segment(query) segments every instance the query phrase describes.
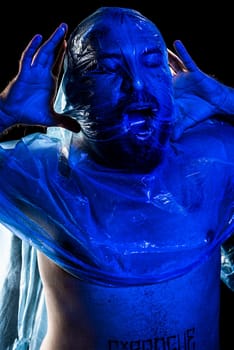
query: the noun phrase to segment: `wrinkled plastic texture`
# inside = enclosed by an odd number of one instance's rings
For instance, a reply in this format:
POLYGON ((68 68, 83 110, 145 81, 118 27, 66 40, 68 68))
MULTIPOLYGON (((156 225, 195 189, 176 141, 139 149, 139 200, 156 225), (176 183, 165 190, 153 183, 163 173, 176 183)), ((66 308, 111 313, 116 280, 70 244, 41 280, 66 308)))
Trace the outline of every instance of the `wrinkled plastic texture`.
POLYGON ((4 251, 3 247, 9 247, 8 254, 3 262, 1 254, 1 264, 6 263, 6 268, 1 276, 1 282, 3 282, 1 286, 0 301, 0 350, 37 350, 39 349, 47 329, 47 317, 42 286, 38 271, 36 250, 25 241, 23 241, 0 227, 1 231, 1 250, 4 251))
POLYGON ((13 149, 2 148, 0 173, 2 184, 1 199, 2 207, 1 222, 19 237, 25 239, 74 276, 93 282, 106 285, 133 285, 148 284, 170 279, 185 273, 205 259, 215 247, 223 242, 233 231, 233 186, 228 177, 234 166, 224 159, 192 157, 189 149, 176 150, 182 155, 168 154, 168 164, 146 175, 122 174, 97 165, 90 160, 87 156, 68 143, 72 140, 68 131, 64 137, 55 138, 55 133, 59 130, 53 129, 53 137, 41 134, 31 135, 18 142, 13 149), (173 169, 173 179, 169 169, 173 169))
POLYGON ((153 130, 159 128, 159 122, 168 123, 171 119, 171 114, 167 115, 172 99, 173 93, 170 82, 176 65, 175 59, 171 60, 171 68, 168 64, 168 51, 164 41, 158 29, 153 23, 136 11, 125 8, 101 8, 79 24, 68 39, 67 52, 65 56, 64 71, 55 102, 55 110, 59 113, 64 113, 79 121, 83 132, 89 139, 98 140, 112 140, 126 133, 131 128, 134 113, 143 111, 148 114, 147 123, 149 128, 153 130), (162 65, 163 68, 158 76, 157 96, 163 96, 159 109, 159 102, 155 96, 155 75, 151 72, 162 65), (121 35, 115 30, 121 26, 121 35))
POLYGON ((230 237, 222 244, 221 249, 221 278, 222 280, 228 288, 234 292, 234 232, 231 237, 230 237))

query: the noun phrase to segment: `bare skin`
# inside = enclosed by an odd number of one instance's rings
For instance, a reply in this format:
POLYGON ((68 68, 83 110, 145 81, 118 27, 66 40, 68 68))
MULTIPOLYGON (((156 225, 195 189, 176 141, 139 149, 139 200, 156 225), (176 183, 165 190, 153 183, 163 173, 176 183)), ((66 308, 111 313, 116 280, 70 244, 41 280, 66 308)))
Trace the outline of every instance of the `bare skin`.
POLYGON ((84 306, 82 303, 82 298, 79 297, 80 291, 80 285, 79 280, 66 272, 56 265, 44 255, 38 252, 38 263, 45 295, 48 319, 48 331, 40 349, 41 350, 62 350, 67 349, 72 350, 76 350, 79 343, 79 350, 87 350, 87 346, 92 347, 92 336, 90 333, 90 329, 87 318, 84 311, 84 306))

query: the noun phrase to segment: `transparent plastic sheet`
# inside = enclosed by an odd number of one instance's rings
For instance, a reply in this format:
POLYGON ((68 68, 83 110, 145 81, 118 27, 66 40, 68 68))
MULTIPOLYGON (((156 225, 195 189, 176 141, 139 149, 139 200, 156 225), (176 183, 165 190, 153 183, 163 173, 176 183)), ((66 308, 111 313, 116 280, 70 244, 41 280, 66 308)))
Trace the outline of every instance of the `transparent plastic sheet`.
POLYGON ((8 266, 3 277, 2 274, 0 300, 0 350, 34 350, 38 350, 45 335, 47 324, 47 318, 41 281, 39 276, 36 257, 36 250, 25 241, 23 241, 5 230, 1 227, 1 235, 0 240, 1 244, 1 248, 8 246, 10 255, 5 256, 5 261, 0 261, 8 266))
MULTIPOLYGON (((43 295, 36 262, 35 248, 42 251, 56 263, 75 276, 89 282, 104 286, 121 286, 157 283, 187 273, 207 258, 211 252, 229 237, 233 231, 232 185, 228 188, 216 189, 214 183, 208 179, 203 185, 206 190, 202 195, 197 197, 197 187, 211 170, 226 183, 225 173, 234 165, 212 159, 199 159, 198 163, 189 168, 191 172, 186 176, 187 180, 202 167, 204 178, 196 177, 195 182, 184 183, 177 193, 186 193, 186 205, 182 206, 173 194, 166 191, 165 183, 157 182, 162 176, 161 169, 157 178, 154 173, 144 177, 130 176, 128 181, 117 172, 116 178, 105 169, 98 168, 83 155, 74 157, 72 146, 72 135, 62 129, 50 128, 47 135, 37 134, 25 137, 18 145, 11 142, 4 145, 1 156, 1 166, 6 166, 2 175, 6 182, 4 187, 8 192, 3 191, 0 195, 3 211, 1 218, 2 222, 13 234, 8 281, 11 280, 14 286, 10 293, 5 287, 1 291, 1 314, 6 313, 6 306, 9 319, 3 318, 0 331, 6 338, 4 346, 1 350, 26 350, 30 341, 30 350, 37 350, 46 330, 46 314, 43 295), (132 216, 132 221, 137 225, 126 230, 126 225, 121 225, 120 221, 107 221, 105 217, 105 208, 113 207, 113 216, 117 206, 125 204, 129 211, 133 198, 135 205, 142 207, 142 200, 160 210, 160 217, 165 215, 181 221, 183 229, 183 240, 178 244, 182 232, 176 230, 172 221, 176 244, 159 244, 165 241, 170 243, 171 227, 164 225, 151 228, 165 233, 156 237, 152 233, 149 242, 136 235, 136 227, 142 229, 146 218, 139 216, 136 223, 136 215, 132 216), (204 216, 191 218, 188 212, 202 201, 204 216), (20 180, 13 183, 13 187, 5 186, 11 182, 9 169, 14 169, 14 178, 20 180), (4 156, 13 151, 15 160, 4 164, 4 156), (100 206, 98 212, 91 210, 98 199, 100 206), (127 235, 134 231, 134 243, 127 235), (215 201, 207 207, 211 194, 215 201), (225 202, 220 213, 219 206, 224 197, 225 202), (42 160, 45 155, 48 160, 42 167, 42 160), (151 185, 156 181, 159 186, 156 190, 151 185), (197 222, 205 222, 202 231, 197 222), (49 190, 56 202, 46 195, 49 190), (110 185, 113 180, 117 185, 114 190, 110 185), (100 203, 100 198, 103 193, 107 194, 100 203), (206 227, 213 228, 207 235, 206 227), (99 188, 99 181, 106 186, 99 188), (113 202, 106 202, 107 198, 112 198, 113 202), (51 231, 51 225, 59 231, 51 231), (36 221, 36 217, 41 218, 42 222, 36 221), (128 186, 128 193, 122 191, 128 186), (11 323, 5 324, 12 316, 11 323), (116 234, 119 240, 113 240, 116 234), (78 187, 74 186, 73 177, 78 187), (18 308, 17 321, 16 316, 17 304, 18 308), (39 151, 38 144, 43 151, 39 151)), ((185 168, 182 162, 178 167, 185 168)))
POLYGON ((221 249, 221 278, 223 282, 228 288, 234 292, 234 233, 222 244, 221 249))
MULTIPOLYGON (((147 128, 149 133, 161 134, 168 128, 173 118, 172 113, 168 112, 173 104, 173 93, 171 78, 177 69, 182 69, 182 63, 169 51, 157 27, 148 19, 136 10, 126 8, 110 7, 102 7, 82 21, 73 31, 68 39, 63 72, 54 105, 56 113, 68 115, 78 121, 84 134, 88 139, 101 141, 116 140, 122 135, 126 135, 127 131, 137 129, 134 114, 147 113, 152 118, 147 118, 147 128), (154 93, 155 87, 153 81, 153 75, 147 67, 155 66, 160 62, 164 69, 160 72, 164 75, 157 80, 160 85, 157 90, 157 99, 154 93), (108 29, 113 27, 114 22, 116 27, 121 26, 122 36, 118 35, 117 31, 108 29), (142 86, 141 91, 133 91, 131 87, 138 83, 142 86), (139 73, 144 79, 138 79, 139 73), (163 101, 159 107, 159 98, 163 101), (141 61, 138 56, 141 51, 141 61), (169 55, 170 64, 167 63, 169 55), (114 87, 112 89, 106 88, 110 86, 114 87), (101 85, 105 80, 105 86, 101 85), (146 50, 150 47, 155 49, 146 50)), ((160 147, 163 138, 158 137, 160 147)), ((125 158, 127 157, 127 147, 126 147, 125 158)), ((139 153, 135 152, 135 159, 139 153)), ((153 153, 149 152, 148 157, 153 153)))
POLYGON ((71 160, 66 165, 65 149, 69 149, 57 138, 37 134, 25 138, 17 144, 14 150, 2 150, 0 171, 3 182, 3 191, 0 195, 3 205, 1 217, 2 223, 16 235, 43 252, 60 266, 75 276, 101 284, 116 285, 130 285, 149 284, 175 277, 184 273, 205 259, 209 253, 229 236, 233 231, 232 208, 230 204, 232 200, 231 187, 217 188, 215 182, 218 177, 223 184, 227 183, 225 174, 231 172, 226 168, 234 165, 213 159, 200 159, 189 167, 186 160, 176 160, 177 165, 173 164, 173 155, 169 162, 181 170, 176 175, 181 176, 175 193, 169 191, 172 184, 164 182, 165 175, 160 169, 147 175, 124 174, 111 172, 94 164, 81 153, 73 157, 71 148, 70 156, 71 160), (198 204, 203 207, 197 215, 193 210, 198 204), (216 176, 213 181, 205 175, 215 172, 216 176), (112 215, 106 215, 111 207, 112 215), (146 207, 149 214, 143 214, 146 207), (212 206, 209 198, 213 198, 212 206), (40 151, 36 148, 40 144, 40 151), (7 151, 11 152, 10 158, 7 151))

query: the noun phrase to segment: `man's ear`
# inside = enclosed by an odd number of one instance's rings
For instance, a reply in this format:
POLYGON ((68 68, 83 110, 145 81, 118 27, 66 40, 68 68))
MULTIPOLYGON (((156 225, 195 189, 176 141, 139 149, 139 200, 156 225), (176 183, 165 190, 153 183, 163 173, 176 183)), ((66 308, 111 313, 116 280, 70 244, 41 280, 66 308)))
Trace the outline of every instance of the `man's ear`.
POLYGON ((187 70, 181 59, 172 51, 169 49, 167 49, 168 55, 168 61, 169 67, 173 76, 174 76, 179 72, 186 72, 187 70))

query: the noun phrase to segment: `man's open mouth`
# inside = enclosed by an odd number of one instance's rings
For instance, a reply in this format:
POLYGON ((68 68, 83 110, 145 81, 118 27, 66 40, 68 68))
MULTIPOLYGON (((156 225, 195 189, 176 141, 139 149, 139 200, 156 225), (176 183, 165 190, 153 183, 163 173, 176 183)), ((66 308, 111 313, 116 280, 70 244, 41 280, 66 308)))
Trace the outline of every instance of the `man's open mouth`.
POLYGON ((123 113, 125 130, 131 133, 140 140, 144 140, 151 136, 153 131, 155 130, 155 120, 158 110, 159 109, 154 106, 145 105, 139 104, 133 104, 127 108, 123 113))

